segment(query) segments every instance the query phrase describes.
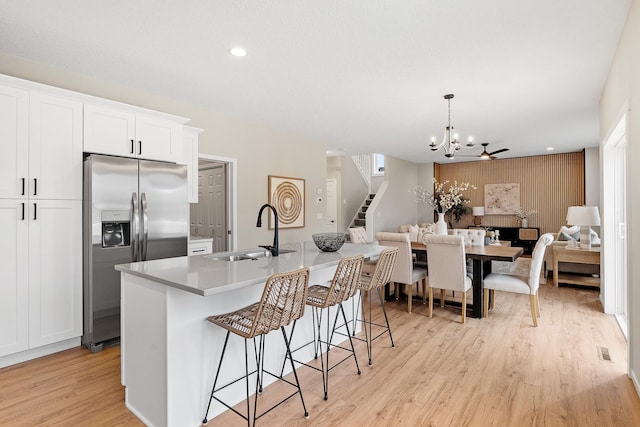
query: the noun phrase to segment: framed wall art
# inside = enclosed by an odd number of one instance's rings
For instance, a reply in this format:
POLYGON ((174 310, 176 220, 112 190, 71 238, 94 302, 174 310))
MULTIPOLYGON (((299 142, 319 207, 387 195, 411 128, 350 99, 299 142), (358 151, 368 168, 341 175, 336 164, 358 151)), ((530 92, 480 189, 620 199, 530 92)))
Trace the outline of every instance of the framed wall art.
MULTIPOLYGON (((300 228, 305 226, 305 179, 278 176, 268 175, 268 199, 270 204, 276 208, 278 215, 278 228, 300 228)), ((275 225, 273 214, 269 214, 269 228, 272 229, 275 225)))
POLYGON ((505 183, 503 184, 485 184, 485 193, 484 197, 485 205, 485 215, 513 215, 516 209, 520 207, 520 183, 505 183))

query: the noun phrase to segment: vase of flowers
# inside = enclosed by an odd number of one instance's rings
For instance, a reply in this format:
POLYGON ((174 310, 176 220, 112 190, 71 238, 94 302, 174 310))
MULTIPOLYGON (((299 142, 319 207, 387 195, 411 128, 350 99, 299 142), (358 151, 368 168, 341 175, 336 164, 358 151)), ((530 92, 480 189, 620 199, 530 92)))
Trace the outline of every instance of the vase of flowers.
POLYGON ((441 183, 434 179, 434 184, 433 191, 421 185, 416 188, 410 189, 415 194, 418 201, 428 203, 438 215, 438 222, 436 222, 436 234, 447 234, 447 223, 445 219, 446 214, 450 216, 450 223, 453 218, 456 222, 460 220, 462 216, 470 211, 470 207, 468 205, 470 201, 463 193, 470 188, 476 189, 476 187, 468 183, 464 182, 460 184, 456 181, 445 190, 445 186, 450 182, 446 181, 441 183))
POLYGON ((536 213, 536 210, 519 207, 515 211, 515 216, 520 220, 522 229, 523 228, 527 228, 529 226, 528 223, 528 218, 532 215, 536 213))

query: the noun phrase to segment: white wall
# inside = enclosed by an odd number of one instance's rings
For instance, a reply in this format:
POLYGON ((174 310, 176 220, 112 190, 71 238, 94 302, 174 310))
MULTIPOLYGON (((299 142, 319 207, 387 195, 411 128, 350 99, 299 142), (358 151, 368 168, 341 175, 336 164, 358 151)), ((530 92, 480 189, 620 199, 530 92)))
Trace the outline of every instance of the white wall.
POLYGON ((414 194, 408 190, 417 186, 418 180, 418 165, 414 163, 402 160, 389 156, 385 156, 385 180, 386 188, 382 196, 377 205, 377 208, 373 217, 373 234, 378 231, 396 231, 399 224, 415 224, 417 221, 417 202, 414 194))
MULTIPOLYGON (((600 140, 602 144, 606 136, 617 123, 626 105, 630 107, 628 111, 627 144, 627 242, 629 242, 627 247, 629 263, 627 272, 629 293, 628 300, 629 325, 628 330, 629 354, 629 373, 634 382, 637 391, 640 391, 640 384, 638 380, 640 372, 640 263, 632 261, 640 259, 640 246, 636 243, 640 241, 640 170, 636 165, 636 160, 640 160, 640 113, 632 108, 636 99, 640 102, 640 2, 633 0, 620 42, 618 46, 600 102, 600 140)), ((601 193, 608 190, 602 187, 601 193)))
POLYGON ((323 143, 303 139, 266 127, 234 118, 196 106, 81 75, 18 58, 0 54, 0 73, 142 107, 189 118, 189 125, 205 129, 199 138, 200 153, 233 158, 237 159, 238 175, 238 216, 237 239, 239 248, 271 243, 273 233, 265 227, 255 228, 259 207, 268 201, 267 189, 268 175, 278 175, 305 179, 306 189, 306 211, 304 228, 281 230, 279 239, 283 243, 310 239, 312 233, 324 231, 324 219, 317 219, 317 213, 325 214, 325 203, 316 203, 316 188, 322 188, 324 195, 326 187, 326 149, 323 143))
POLYGON ((585 148, 585 205, 592 206, 599 206, 600 202, 600 184, 601 180, 599 147, 585 148))
MULTIPOLYGON (((434 163, 425 163, 418 166, 418 185, 422 185, 428 188, 433 188, 434 176, 434 163)), ((417 210, 417 215, 418 223, 434 223, 434 210, 428 203, 418 203, 417 210)))

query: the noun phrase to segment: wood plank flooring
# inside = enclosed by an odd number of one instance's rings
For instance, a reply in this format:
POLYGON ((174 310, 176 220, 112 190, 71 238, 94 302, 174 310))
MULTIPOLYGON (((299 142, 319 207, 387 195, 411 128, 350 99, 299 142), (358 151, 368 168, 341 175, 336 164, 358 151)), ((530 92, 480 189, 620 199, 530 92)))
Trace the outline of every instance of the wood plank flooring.
MULTIPOLYGON (((613 318, 603 314, 596 290, 565 287, 555 288, 548 284, 541 287, 540 302, 542 313, 538 328, 532 328, 528 296, 496 292, 497 302, 488 319, 467 318, 466 324, 461 325, 459 308, 434 306, 434 318, 427 318, 427 306, 414 303, 413 314, 406 313, 406 301, 392 302, 387 305, 396 347, 391 349, 388 338, 383 336, 374 342, 373 366, 367 366, 365 343, 355 342, 363 374, 357 376, 353 362, 345 362, 330 373, 329 401, 323 401, 321 374, 308 368, 298 368, 310 419, 304 420, 299 399, 293 398, 258 421, 258 425, 317 426, 339 425, 348 426, 640 426, 640 400, 626 372, 626 343, 613 318), (609 348, 612 361, 600 360, 598 346, 609 348)), ((120 378, 119 348, 115 347, 94 355, 82 347, 0 370, 0 426, 136 426, 143 425, 126 408, 120 378)), ((246 425, 238 416, 228 411, 208 423, 225 426, 246 425)), ((274 383, 260 397, 267 404, 283 387, 274 383)))

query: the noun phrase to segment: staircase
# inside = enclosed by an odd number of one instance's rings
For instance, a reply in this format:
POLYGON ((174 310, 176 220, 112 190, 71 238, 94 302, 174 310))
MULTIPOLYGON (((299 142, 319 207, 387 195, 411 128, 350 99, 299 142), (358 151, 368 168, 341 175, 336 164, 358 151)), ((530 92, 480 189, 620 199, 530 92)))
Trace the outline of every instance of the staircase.
POLYGON ((351 227, 366 227, 366 213, 368 208, 375 196, 375 194, 369 194, 367 198, 363 203, 360 210, 355 217, 352 222, 351 227))

